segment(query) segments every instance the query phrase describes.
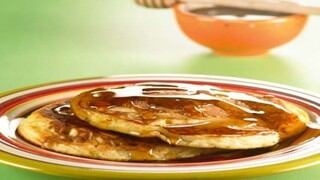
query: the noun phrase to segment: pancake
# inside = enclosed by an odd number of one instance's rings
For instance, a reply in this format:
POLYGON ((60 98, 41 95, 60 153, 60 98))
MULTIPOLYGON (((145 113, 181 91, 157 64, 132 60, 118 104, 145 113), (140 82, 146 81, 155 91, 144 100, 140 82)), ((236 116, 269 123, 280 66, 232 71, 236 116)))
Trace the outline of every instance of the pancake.
POLYGON ((279 142, 294 136, 302 132, 306 127, 303 122, 308 121, 309 115, 297 106, 283 100, 270 96, 266 96, 236 92, 231 92, 211 86, 205 86, 186 84, 149 82, 116 87, 101 88, 81 93, 71 100, 71 106, 76 115, 81 119, 100 129, 105 129, 141 137, 157 137, 170 144, 184 146, 207 148, 234 149, 249 149, 273 146, 279 142))
POLYGON ((91 126, 87 123, 78 119, 72 112, 68 103, 59 102, 48 105, 37 110, 21 122, 18 128, 18 132, 22 137, 36 145, 46 149, 62 153, 79 156, 98 159, 121 161, 156 161, 173 160, 198 156, 202 154, 208 154, 218 151, 214 149, 204 149, 184 147, 178 147, 170 145, 156 138, 139 138, 113 132, 98 129, 91 126))

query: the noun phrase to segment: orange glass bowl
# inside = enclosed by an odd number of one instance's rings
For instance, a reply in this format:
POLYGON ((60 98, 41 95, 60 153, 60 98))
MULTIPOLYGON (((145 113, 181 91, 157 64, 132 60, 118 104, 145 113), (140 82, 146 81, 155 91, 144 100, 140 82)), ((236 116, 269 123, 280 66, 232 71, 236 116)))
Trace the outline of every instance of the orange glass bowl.
POLYGON ((291 40, 299 34, 303 28, 307 20, 307 16, 303 15, 296 15, 280 16, 264 20, 254 20, 232 19, 221 19, 210 16, 196 14, 188 11, 185 5, 179 4, 174 7, 174 9, 177 21, 182 31, 190 38, 194 41, 213 50, 217 54, 241 56, 250 55, 257 55, 266 53, 270 49, 283 44, 291 40))

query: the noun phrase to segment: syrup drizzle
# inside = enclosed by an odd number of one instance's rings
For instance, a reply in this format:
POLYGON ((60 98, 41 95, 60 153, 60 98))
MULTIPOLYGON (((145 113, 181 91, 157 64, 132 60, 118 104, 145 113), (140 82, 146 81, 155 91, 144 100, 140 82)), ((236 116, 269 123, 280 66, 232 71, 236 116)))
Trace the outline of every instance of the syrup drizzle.
POLYGON ((179 134, 212 134, 216 135, 225 134, 240 135, 270 131, 277 130, 280 121, 284 123, 296 116, 290 112, 282 105, 280 100, 272 96, 255 95, 241 92, 233 92, 218 88, 213 86, 176 83, 169 83, 149 82, 147 83, 141 83, 117 87, 101 88, 84 93, 80 102, 81 107, 97 111, 108 114, 137 123, 165 127, 168 131, 179 134))
POLYGON ((138 97, 168 98, 182 99, 205 100, 215 100, 222 101, 242 110, 248 113, 255 114, 264 114, 264 111, 260 111, 254 110, 244 106, 242 106, 232 101, 232 100, 249 101, 269 105, 271 105, 284 111, 288 111, 284 107, 278 104, 265 100, 256 97, 248 94, 237 92, 232 92, 228 91, 212 86, 203 86, 187 84, 178 83, 172 84, 155 82, 153 83, 147 82, 149 83, 139 83, 133 86, 125 86, 113 88, 103 89, 98 89, 91 92, 92 96, 97 98, 102 96, 106 93, 112 94, 113 98, 138 97))

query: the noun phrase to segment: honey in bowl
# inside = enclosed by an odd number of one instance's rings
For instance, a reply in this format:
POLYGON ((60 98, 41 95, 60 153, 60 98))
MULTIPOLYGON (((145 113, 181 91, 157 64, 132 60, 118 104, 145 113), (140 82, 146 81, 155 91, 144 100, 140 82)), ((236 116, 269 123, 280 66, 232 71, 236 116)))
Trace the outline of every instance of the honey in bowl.
POLYGON ((192 13, 215 18, 219 19, 228 20, 243 20, 247 21, 264 20, 269 20, 278 17, 289 16, 293 14, 284 13, 280 13, 267 11, 263 11, 246 9, 242 9, 226 7, 215 7, 213 8, 202 8, 190 9, 191 14, 192 13))

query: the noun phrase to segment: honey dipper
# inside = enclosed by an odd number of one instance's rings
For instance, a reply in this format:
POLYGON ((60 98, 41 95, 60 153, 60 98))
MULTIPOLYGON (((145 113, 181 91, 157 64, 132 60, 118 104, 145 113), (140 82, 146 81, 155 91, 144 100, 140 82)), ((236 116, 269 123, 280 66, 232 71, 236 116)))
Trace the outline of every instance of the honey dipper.
POLYGON ((309 6, 305 6, 292 2, 280 0, 135 0, 136 3, 142 6, 152 8, 169 8, 178 3, 194 4, 201 5, 220 6, 236 8, 243 9, 247 9, 267 11, 273 12, 290 13, 298 14, 315 15, 320 15, 320 7, 309 6))

